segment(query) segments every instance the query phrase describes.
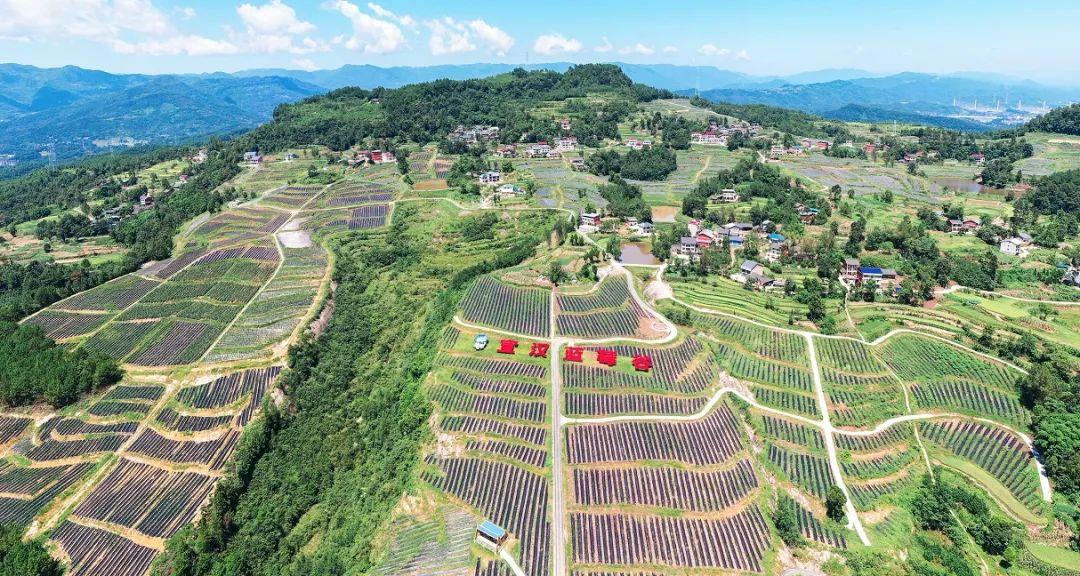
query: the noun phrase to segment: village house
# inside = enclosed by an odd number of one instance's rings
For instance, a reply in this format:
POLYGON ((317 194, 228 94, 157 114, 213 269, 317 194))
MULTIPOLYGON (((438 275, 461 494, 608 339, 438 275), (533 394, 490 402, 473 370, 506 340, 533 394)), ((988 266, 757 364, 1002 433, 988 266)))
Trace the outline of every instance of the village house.
POLYGON ((800 203, 795 206, 801 222, 805 224, 813 224, 814 221, 819 212, 819 209, 808 207, 800 203))
POLYGON ((475 125, 469 128, 459 124, 447 137, 449 140, 469 144, 474 144, 480 141, 487 141, 497 139, 500 132, 499 126, 479 125, 475 125))
POLYGON ((785 154, 786 150, 783 146, 779 145, 774 145, 770 147, 769 156, 770 160, 778 160, 785 154))
POLYGON ((963 229, 966 231, 973 231, 977 229, 981 226, 981 219, 976 216, 966 216, 963 220, 963 229))
POLYGON ((508 145, 503 145, 498 148, 495 153, 497 157, 498 156, 502 158, 513 158, 517 157, 517 150, 515 146, 511 144, 508 145))
POLYGON ((1062 283, 1075 287, 1080 287, 1080 267, 1068 267, 1062 279, 1062 283))
POLYGON ((719 133, 715 132, 710 127, 710 130, 705 132, 691 132, 691 142, 696 144, 709 145, 718 145, 723 146, 727 144, 727 138, 719 133))
POLYGON ((1026 247, 1030 242, 1030 236, 1026 239, 1019 235, 1005 239, 1000 242, 999 247, 1000 252, 1009 255, 1023 257, 1026 255, 1026 247))
POLYGON ((244 153, 243 159, 246 164, 250 165, 258 165, 261 161, 262 158, 258 151, 249 151, 244 153))
POLYGON ((569 118, 562 118, 559 122, 561 130, 565 132, 570 131, 571 127, 571 122, 569 118))
POLYGON ((700 253, 700 248, 695 237, 681 237, 679 243, 672 246, 671 253, 673 257, 691 261, 696 261, 700 253))
POLYGON ((481 173, 478 177, 478 182, 481 184, 497 184, 501 182, 502 177, 500 172, 496 171, 488 171, 481 173))
POLYGON ((540 141, 531 145, 527 148, 529 157, 538 158, 545 158, 552 150, 550 145, 545 141, 540 141))
POLYGON ((717 243, 718 236, 717 233, 709 229, 700 229, 695 236, 695 239, 698 243, 699 247, 703 248, 707 248, 717 243))
POLYGON ((635 138, 631 138, 626 141, 626 146, 632 149, 637 150, 641 150, 644 148, 652 145, 652 140, 639 140, 635 138))
POLYGON ((948 222, 949 228, 951 233, 961 233, 964 229, 964 225, 963 220, 957 219, 949 219, 948 222))
POLYGON ((843 279, 853 282, 858 279, 860 265, 860 261, 855 258, 845 258, 842 269, 841 276, 843 279))
POLYGON ((505 529, 487 520, 486 520, 477 527, 475 541, 483 547, 493 552, 498 553, 508 539, 508 534, 505 529))
POLYGON ((562 152, 572 151, 576 149, 578 144, 577 138, 572 136, 555 139, 555 150, 562 152))
POLYGON ((735 189, 729 189, 723 189, 720 194, 716 194, 710 197, 710 201, 713 203, 734 203, 739 201, 739 196, 735 189))
POLYGON ((764 273, 765 267, 761 264, 753 260, 744 260, 740 267, 740 273, 746 276, 754 275, 755 274, 760 275, 764 273))
POLYGON ((561 158, 562 154, 562 153, 556 150, 551 150, 546 154, 545 158, 550 159, 557 159, 561 158))
POLYGON ((786 250, 785 238, 782 234, 776 233, 771 233, 766 236, 766 240, 768 241, 765 258, 769 262, 777 262, 782 258, 786 250))
POLYGON ((497 188, 497 192, 501 197, 510 196, 515 196, 523 192, 520 188, 515 185, 507 183, 508 184, 503 184, 497 188))
POLYGON ((571 160, 571 166, 572 170, 577 171, 586 171, 587 167, 586 163, 584 159, 579 157, 571 160))
POLYGON ((654 230, 654 226, 652 222, 640 222, 635 225, 636 232, 642 235, 646 235, 647 236, 652 234, 654 230))
POLYGON ((191 158, 192 164, 200 164, 206 161, 208 157, 208 151, 205 149, 201 149, 191 158))
POLYGON ((601 225, 601 219, 600 214, 593 212, 589 212, 580 214, 580 226, 588 226, 599 229, 601 225))

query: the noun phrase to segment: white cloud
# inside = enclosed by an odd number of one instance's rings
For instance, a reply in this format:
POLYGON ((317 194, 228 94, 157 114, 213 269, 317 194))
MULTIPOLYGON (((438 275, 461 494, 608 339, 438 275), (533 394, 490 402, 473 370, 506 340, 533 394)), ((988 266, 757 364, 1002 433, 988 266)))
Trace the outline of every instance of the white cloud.
POLYGON ((0 36, 37 39, 64 40, 75 38, 83 38, 110 44, 127 34, 164 35, 174 34, 175 30, 166 14, 157 8, 148 0, 86 0, 75 2, 64 0, 0 0, 0 36))
POLYGON ((501 29, 492 25, 481 19, 476 19, 468 22, 468 27, 477 38, 492 52, 499 56, 505 56, 516 42, 511 36, 501 29))
POLYGON ((116 52, 124 54, 171 55, 207 56, 236 54, 242 51, 237 46, 227 41, 217 40, 195 35, 178 35, 156 40, 147 40, 133 43, 120 40, 112 41, 112 47, 116 52))
POLYGON ((731 52, 728 48, 720 48, 713 44, 708 43, 703 45, 697 50, 700 54, 711 57, 727 57, 731 52))
POLYGON ((745 49, 741 49, 736 54, 734 58, 736 60, 747 61, 751 59, 748 53, 745 49))
POLYGON ((662 51, 666 54, 673 54, 678 52, 679 50, 677 47, 669 45, 663 47, 662 51))
POLYGON ((534 43, 533 50, 538 53, 544 55, 569 54, 573 54, 581 51, 583 45, 577 39, 567 38, 561 34, 557 33, 538 36, 534 43))
POLYGON ((291 61, 295 66, 303 70, 312 71, 318 69, 318 67, 315 62, 308 58, 295 58, 291 61))
POLYGON ((473 51, 477 48, 472 42, 469 32, 465 25, 447 16, 441 19, 426 21, 425 25, 431 32, 429 39, 429 47, 431 54, 435 56, 473 51))
POLYGON ((652 55, 655 51, 652 47, 639 42, 633 45, 620 48, 619 53, 624 54, 652 55))
POLYGON ((398 51, 406 46, 407 42, 401 29, 393 22, 376 18, 361 11, 356 5, 344 0, 338 0, 328 3, 328 7, 339 12, 351 21, 354 34, 344 42, 345 47, 351 50, 362 51, 369 54, 388 54, 398 51))
POLYGON ((237 12, 242 21, 251 33, 264 34, 307 34, 315 31, 315 26, 309 22, 299 20, 294 9, 279 0, 273 0, 260 6, 247 3, 237 6, 237 12))
POLYGON ((606 53, 610 52, 614 50, 614 46, 606 36, 603 39, 603 44, 595 46, 593 50, 598 53, 606 53))
POLYGON ((378 17, 396 22, 408 28, 415 28, 418 23, 412 16, 407 14, 399 15, 375 3, 368 3, 367 5, 370 10, 378 17))
POLYGON ((183 20, 189 20, 197 16, 197 11, 192 7, 189 6, 185 7, 177 7, 173 9, 180 15, 183 20))

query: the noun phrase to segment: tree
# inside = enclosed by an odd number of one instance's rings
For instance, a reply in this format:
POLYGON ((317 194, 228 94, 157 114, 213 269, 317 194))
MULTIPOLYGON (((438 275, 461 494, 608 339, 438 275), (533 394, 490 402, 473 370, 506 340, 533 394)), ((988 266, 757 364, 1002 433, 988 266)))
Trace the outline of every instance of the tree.
POLYGON ((557 261, 552 261, 549 266, 547 276, 549 281, 556 286, 567 280, 568 275, 565 269, 557 261))
POLYGON ((1029 312, 1030 315, 1045 321, 1051 316, 1055 316, 1059 313, 1054 307, 1044 302, 1038 302, 1029 312))
POLYGON ((605 251, 613 257, 617 259, 621 257, 621 242, 618 236, 611 236, 607 241, 605 247, 605 251))
POLYGON ((797 504, 791 499, 783 495, 779 501, 773 518, 778 534, 785 543, 790 546, 799 546, 803 544, 803 540, 799 526, 795 507, 797 504))
POLYGON ((838 522, 843 522, 847 513, 845 509, 847 503, 847 499, 841 489, 837 485, 832 485, 829 490, 826 497, 826 508, 828 517, 838 522))
POLYGON ((39 540, 34 540, 26 542, 22 541, 22 528, 15 525, 0 526, 0 576, 63 576, 64 572, 63 566, 57 561, 52 558, 39 540))

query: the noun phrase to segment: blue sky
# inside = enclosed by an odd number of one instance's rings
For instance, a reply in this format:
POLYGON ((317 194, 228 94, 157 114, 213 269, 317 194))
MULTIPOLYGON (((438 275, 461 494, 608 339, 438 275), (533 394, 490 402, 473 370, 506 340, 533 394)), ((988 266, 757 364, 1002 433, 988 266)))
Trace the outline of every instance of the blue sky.
POLYGON ((1080 11, 1080 2, 951 1, 857 2, 806 1, 730 2, 720 0, 668 2, 589 0, 504 1, 338 0, 0 0, 0 61, 46 66, 75 65, 117 72, 193 72, 232 71, 255 67, 332 68, 348 63, 387 66, 483 62, 614 61, 710 65, 760 75, 849 67, 886 73, 907 70, 930 72, 989 71, 1056 83, 1080 84, 1080 51, 1075 44, 1080 11))

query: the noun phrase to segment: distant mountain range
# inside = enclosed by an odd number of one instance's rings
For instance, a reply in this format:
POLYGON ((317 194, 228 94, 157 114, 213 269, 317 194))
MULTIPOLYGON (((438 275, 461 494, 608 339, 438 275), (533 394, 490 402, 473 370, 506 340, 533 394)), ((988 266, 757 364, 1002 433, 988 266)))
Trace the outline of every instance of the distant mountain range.
MULTIPOLYGON (((408 84, 445 78, 461 80, 505 73, 518 67, 564 71, 573 64, 558 62, 526 65, 480 64, 410 67, 384 67, 351 64, 334 70, 261 69, 198 75, 115 74, 70 66, 50 69, 0 63, 0 154, 14 154, 24 164, 40 163, 42 150, 52 150, 58 160, 105 151, 121 146, 170 144, 245 131, 270 119, 275 106, 345 86, 396 88, 408 84)), ((912 73, 882 75, 856 69, 830 69, 783 76, 755 76, 709 66, 651 65, 618 63, 633 81, 689 95, 698 94, 711 100, 738 103, 760 103, 801 110, 841 120, 924 122, 964 130, 984 129, 1022 120, 1031 112, 1016 109, 1016 104, 1059 106, 1080 99, 1080 87, 1052 87, 1017 78, 974 72, 939 75, 912 73), (1001 112, 987 112, 1001 102, 1001 112), (977 100, 981 110, 971 110, 977 100)))

